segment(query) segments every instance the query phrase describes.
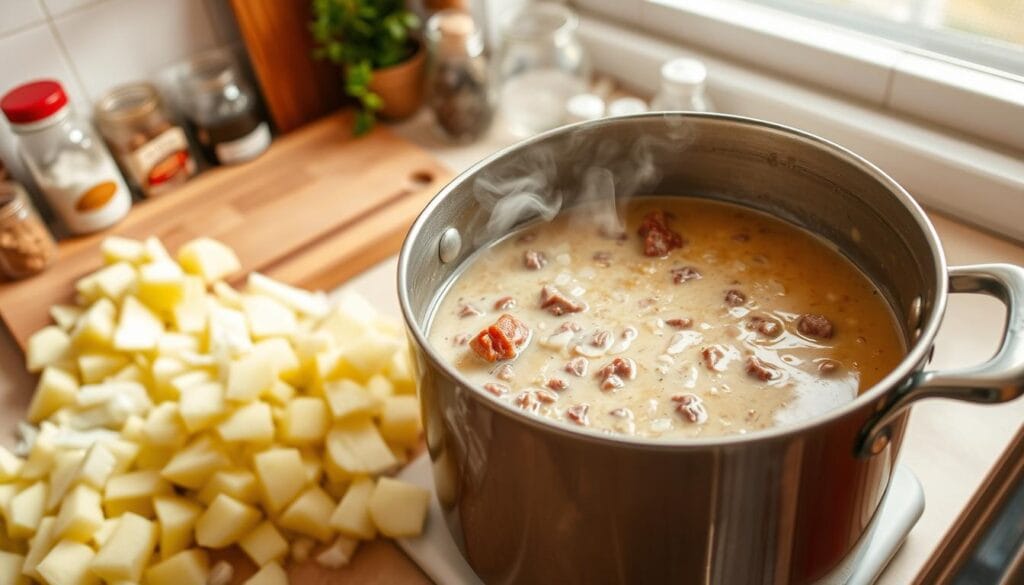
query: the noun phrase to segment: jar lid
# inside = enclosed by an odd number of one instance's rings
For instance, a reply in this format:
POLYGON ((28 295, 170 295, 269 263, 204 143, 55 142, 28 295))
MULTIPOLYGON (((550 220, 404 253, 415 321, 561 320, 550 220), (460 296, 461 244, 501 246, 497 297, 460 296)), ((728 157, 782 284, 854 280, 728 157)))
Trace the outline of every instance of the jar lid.
POLYGON ((161 104, 158 92, 152 84, 141 82, 116 87, 98 100, 96 106, 97 118, 102 122, 131 122, 149 115, 157 109, 161 104))
POLYGON ((27 124, 43 120, 61 110, 68 102, 68 98, 61 84, 54 80, 40 80, 21 85, 8 92, 0 101, 0 108, 9 121, 13 124, 27 124))
POLYGON ((590 93, 581 93, 573 96, 566 101, 566 112, 568 123, 591 120, 601 118, 605 113, 605 102, 601 97, 590 93))
POLYGON ((663 81, 673 86, 681 88, 694 88, 700 86, 705 82, 707 75, 707 70, 704 64, 700 61, 696 59, 683 57, 674 59, 664 63, 661 69, 661 74, 663 81))
POLYGON ((441 49, 447 52, 464 52, 471 55, 477 55, 483 51, 483 37, 472 16, 466 11, 455 9, 449 9, 438 12, 429 18, 426 28, 426 34, 429 40, 441 49))

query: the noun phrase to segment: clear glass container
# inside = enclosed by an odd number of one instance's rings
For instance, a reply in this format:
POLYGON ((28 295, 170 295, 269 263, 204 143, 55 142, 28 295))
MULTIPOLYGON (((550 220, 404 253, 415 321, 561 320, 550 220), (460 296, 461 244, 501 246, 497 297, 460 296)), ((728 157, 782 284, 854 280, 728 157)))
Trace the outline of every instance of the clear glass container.
POLYGON ((57 255, 56 243, 46 226, 32 207, 26 192, 18 183, 0 181, 0 273, 9 278, 16 279, 24 278, 40 273, 53 263, 57 255))
POLYGON ((651 103, 650 111, 691 111, 704 112, 713 111, 713 107, 705 92, 705 84, 707 76, 707 69, 701 61, 690 58, 678 58, 665 62, 661 69, 661 84, 658 92, 651 103))
POLYGON ((115 88, 100 99, 96 106, 96 120, 101 133, 115 155, 126 175, 146 197, 159 195, 186 181, 195 174, 196 168, 184 130, 172 122, 155 87, 147 83, 136 83, 115 88))
POLYGON ((205 156, 217 164, 234 164, 248 161, 262 154, 270 146, 271 136, 269 126, 262 116, 256 93, 230 54, 222 51, 215 51, 198 56, 181 68, 179 75, 182 107, 205 156))
POLYGON ((460 10, 444 10, 434 15, 428 20, 425 33, 429 54, 427 77, 427 103, 432 112, 438 129, 445 139, 457 143, 469 142, 482 136, 490 127, 494 113, 494 101, 487 58, 484 54, 483 36, 470 14, 460 10))
POLYGON ((500 85, 500 109, 502 120, 514 135, 527 136, 562 125, 565 119, 566 105, 571 96, 587 92, 590 76, 590 62, 577 35, 578 17, 564 5, 551 2, 530 3, 508 23, 503 32, 503 42, 497 61, 497 74, 500 85))
POLYGON ((74 115, 61 85, 55 81, 46 80, 28 83, 13 89, 4 96, 0 105, 18 139, 19 149, 27 166, 49 205, 71 233, 82 234, 104 229, 120 221, 131 208, 131 194, 116 164, 102 141, 98 138, 89 124, 74 115))

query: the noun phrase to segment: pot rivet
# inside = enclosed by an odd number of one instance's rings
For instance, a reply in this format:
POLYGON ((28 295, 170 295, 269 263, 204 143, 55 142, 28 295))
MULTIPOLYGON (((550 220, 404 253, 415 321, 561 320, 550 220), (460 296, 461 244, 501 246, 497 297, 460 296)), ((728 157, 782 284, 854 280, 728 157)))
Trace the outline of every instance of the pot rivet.
POLYGON ((439 257, 442 263, 448 263, 454 261, 458 256, 461 250, 462 242, 460 232, 455 228, 448 228, 442 234, 439 241, 439 257))
POLYGON ((889 445, 889 432, 887 428, 873 440, 871 447, 871 452, 874 456, 880 453, 889 445))

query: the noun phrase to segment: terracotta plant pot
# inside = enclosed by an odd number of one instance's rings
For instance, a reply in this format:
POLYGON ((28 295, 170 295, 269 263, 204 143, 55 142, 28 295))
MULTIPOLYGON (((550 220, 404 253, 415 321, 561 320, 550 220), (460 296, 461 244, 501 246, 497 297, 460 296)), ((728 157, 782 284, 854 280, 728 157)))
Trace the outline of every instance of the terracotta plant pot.
POLYGON ((423 103, 424 94, 425 51, 422 44, 418 43, 416 52, 404 62, 388 67, 374 70, 369 89, 380 96, 383 102, 383 107, 378 113, 384 118, 395 120, 406 118, 416 112, 423 103))

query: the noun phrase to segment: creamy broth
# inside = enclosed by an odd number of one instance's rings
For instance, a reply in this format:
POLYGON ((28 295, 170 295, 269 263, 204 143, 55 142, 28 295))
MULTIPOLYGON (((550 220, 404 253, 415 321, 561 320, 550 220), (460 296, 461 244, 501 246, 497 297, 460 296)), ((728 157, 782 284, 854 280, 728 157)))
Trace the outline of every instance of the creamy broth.
POLYGON ((850 401, 890 372, 905 354, 894 316, 878 289, 845 258, 812 235, 766 215, 732 205, 700 199, 645 197, 632 200, 625 213, 625 233, 609 235, 583 220, 587 210, 578 210, 515 234, 474 257, 436 307, 429 337, 434 348, 479 388, 528 411, 573 425, 636 436, 673 438, 741 434, 816 416, 850 401))

